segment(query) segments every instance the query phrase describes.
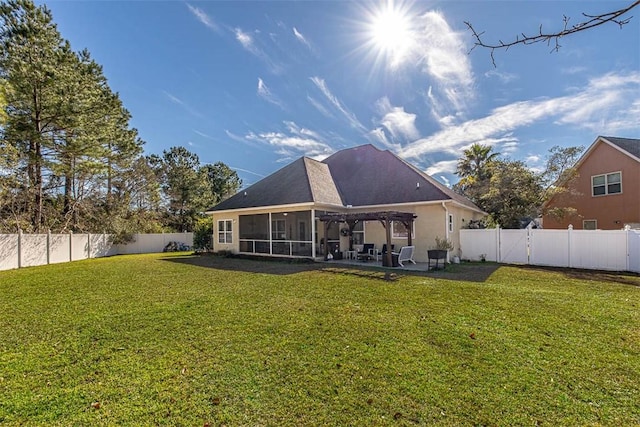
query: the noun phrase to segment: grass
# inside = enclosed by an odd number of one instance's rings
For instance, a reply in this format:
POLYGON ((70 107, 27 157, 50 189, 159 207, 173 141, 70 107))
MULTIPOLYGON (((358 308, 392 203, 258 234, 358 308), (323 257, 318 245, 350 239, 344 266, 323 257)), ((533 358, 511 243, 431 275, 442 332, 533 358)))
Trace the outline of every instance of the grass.
POLYGON ((381 271, 217 258, 159 254, 116 257, 0 272, 0 424, 9 425, 562 425, 640 425, 640 278, 636 276, 473 264, 456 266, 446 272, 396 276, 387 281, 381 271))

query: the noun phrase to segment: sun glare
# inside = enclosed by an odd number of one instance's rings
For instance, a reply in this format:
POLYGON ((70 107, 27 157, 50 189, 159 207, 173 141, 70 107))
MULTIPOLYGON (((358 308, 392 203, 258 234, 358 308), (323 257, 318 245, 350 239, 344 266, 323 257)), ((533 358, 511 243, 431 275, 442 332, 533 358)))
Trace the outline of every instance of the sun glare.
POLYGON ((369 26, 371 41, 379 53, 389 57, 392 65, 396 65, 404 59, 411 49, 414 40, 414 36, 412 30, 412 23, 406 10, 396 5, 390 0, 385 6, 373 14, 369 26))

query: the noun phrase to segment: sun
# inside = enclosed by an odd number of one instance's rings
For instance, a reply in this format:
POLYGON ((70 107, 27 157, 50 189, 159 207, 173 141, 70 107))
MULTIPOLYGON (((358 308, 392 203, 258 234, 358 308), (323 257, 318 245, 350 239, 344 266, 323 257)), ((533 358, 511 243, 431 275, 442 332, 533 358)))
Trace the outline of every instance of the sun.
POLYGON ((377 50, 379 55, 384 55, 389 59, 391 65, 397 65, 405 59, 410 52, 413 46, 415 37, 410 16, 408 9, 402 6, 398 6, 391 0, 389 0, 386 5, 371 14, 371 18, 368 25, 369 31, 370 42, 377 50))

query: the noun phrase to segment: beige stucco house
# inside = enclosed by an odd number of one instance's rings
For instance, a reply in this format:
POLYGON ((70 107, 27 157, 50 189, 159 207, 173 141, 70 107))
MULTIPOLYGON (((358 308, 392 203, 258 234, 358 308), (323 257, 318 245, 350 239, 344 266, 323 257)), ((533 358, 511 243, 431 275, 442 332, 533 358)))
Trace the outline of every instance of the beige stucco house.
POLYGON ((304 157, 293 162, 207 211, 214 223, 214 251, 228 250, 234 253, 321 259, 325 257, 325 247, 330 246, 333 253, 361 247, 366 242, 381 250, 386 241, 386 228, 380 220, 359 221, 350 225, 329 226, 319 218, 328 213, 350 213, 397 212, 414 213, 413 230, 409 230, 399 221, 391 222, 391 242, 397 250, 407 244, 408 232, 412 233, 412 243, 415 247, 414 256, 415 261, 427 262, 427 250, 434 248, 436 237, 449 239, 455 247, 453 254, 457 254, 460 247, 459 230, 468 226, 470 220, 477 220, 486 215, 469 200, 441 184, 415 167, 388 151, 379 150, 370 144, 338 151, 321 162, 304 157))
POLYGON ((640 228, 640 139, 609 137, 599 136, 576 163, 577 176, 569 186, 569 190, 552 198, 544 205, 543 225, 544 229, 566 229, 570 224, 575 229, 621 229, 628 225, 634 228, 640 228), (573 213, 558 217, 547 212, 553 212, 555 208, 574 208, 573 213))

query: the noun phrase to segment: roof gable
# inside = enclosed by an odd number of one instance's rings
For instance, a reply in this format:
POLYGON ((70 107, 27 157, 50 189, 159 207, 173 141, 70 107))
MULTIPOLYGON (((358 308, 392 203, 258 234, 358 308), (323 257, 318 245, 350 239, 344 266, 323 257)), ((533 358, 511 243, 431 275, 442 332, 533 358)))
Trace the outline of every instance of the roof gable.
POLYGON ((302 157, 222 202, 208 211, 215 211, 248 208, 255 207, 285 205, 314 202, 341 205, 342 202, 327 166, 310 158, 302 157))
POLYGON ((380 150, 370 144, 339 151, 322 162, 328 164, 345 205, 360 206, 387 205, 428 201, 440 201, 455 200, 469 207, 480 210, 474 204, 464 197, 459 195, 387 150, 380 150))
POLYGON ((597 138, 606 142, 631 157, 640 162, 640 139, 623 138, 615 137, 610 137, 602 136, 597 138))

